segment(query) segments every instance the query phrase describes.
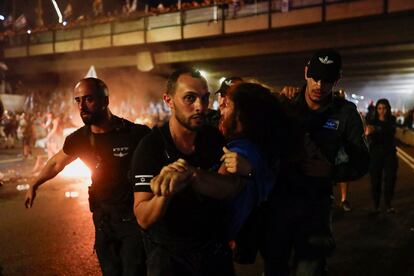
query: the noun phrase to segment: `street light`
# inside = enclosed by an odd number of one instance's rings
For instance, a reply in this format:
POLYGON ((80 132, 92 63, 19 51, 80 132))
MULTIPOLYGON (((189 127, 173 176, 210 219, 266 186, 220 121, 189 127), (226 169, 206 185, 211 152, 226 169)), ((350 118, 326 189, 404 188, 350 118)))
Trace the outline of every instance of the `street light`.
POLYGON ((52 0, 52 3, 54 7, 59 19, 58 20, 59 23, 62 23, 63 19, 62 14, 58 6, 58 5, 55 0, 52 0))

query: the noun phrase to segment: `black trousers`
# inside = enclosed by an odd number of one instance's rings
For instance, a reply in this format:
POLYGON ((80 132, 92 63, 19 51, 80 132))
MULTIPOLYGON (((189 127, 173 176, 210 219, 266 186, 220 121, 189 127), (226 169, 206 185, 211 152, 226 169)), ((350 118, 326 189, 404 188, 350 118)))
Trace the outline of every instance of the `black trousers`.
POLYGON ((123 215, 117 215, 113 213, 103 212, 99 210, 94 210, 93 214, 93 218, 95 229, 95 248, 102 272, 103 276, 135 276, 146 275, 145 254, 141 233, 135 218, 133 214, 123 215))
POLYGON ((335 242, 332 233, 331 224, 332 220, 331 211, 331 200, 328 196, 324 199, 315 200, 299 198, 279 198, 271 201, 265 211, 265 231, 262 244, 260 249, 264 262, 265 276, 286 276, 290 275, 303 276, 319 276, 326 275, 326 258, 333 254, 335 247, 335 242))
POLYGON ((185 245, 155 243, 150 236, 144 235, 144 242, 147 255, 147 266, 148 276, 231 276, 235 276, 231 251, 227 244, 215 242, 204 244, 195 248, 185 245))
POLYGON ((384 201, 387 208, 391 207, 391 201, 393 197, 394 193, 397 174, 398 164, 398 159, 396 155, 395 149, 391 150, 385 150, 381 148, 377 149, 373 147, 370 152, 370 166, 371 188, 372 196, 375 210, 379 208, 382 191, 382 183, 384 183, 384 201))

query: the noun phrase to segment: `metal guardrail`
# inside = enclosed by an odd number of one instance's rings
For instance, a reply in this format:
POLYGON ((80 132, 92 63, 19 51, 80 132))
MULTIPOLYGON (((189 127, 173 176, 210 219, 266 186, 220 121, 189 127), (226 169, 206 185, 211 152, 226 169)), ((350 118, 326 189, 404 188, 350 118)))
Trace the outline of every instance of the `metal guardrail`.
MULTIPOLYGON (((260 1, 255 0, 255 2, 246 4, 237 8, 230 5, 226 9, 221 5, 215 5, 206 7, 202 7, 155 15, 148 15, 138 18, 123 21, 104 23, 100 23, 90 26, 82 26, 71 28, 54 30, 42 32, 34 32, 30 34, 26 34, 16 35, 9 37, 8 43, 5 43, 5 48, 18 47, 28 47, 33 45, 37 45, 75 40, 82 40, 86 38, 92 38, 117 35, 137 31, 142 31, 146 32, 155 29, 179 26, 183 29, 187 25, 206 22, 205 23, 220 21, 224 27, 226 20, 245 17, 250 17, 262 14, 268 14, 270 23, 272 14, 283 12, 283 7, 282 0, 268 0, 260 1)), ((313 7, 321 7, 322 11, 322 17, 321 22, 324 22, 326 7, 332 4, 352 2, 357 2, 362 0, 289 0, 289 11, 313 7)), ((387 6, 388 0, 384 0, 384 7, 387 6)))

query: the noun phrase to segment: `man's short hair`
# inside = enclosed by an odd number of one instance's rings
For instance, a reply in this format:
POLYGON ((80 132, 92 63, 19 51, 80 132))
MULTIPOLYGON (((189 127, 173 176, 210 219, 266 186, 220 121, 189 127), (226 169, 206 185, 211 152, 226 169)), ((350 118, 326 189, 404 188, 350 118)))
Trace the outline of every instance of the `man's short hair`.
POLYGON ((194 78, 200 78, 204 79, 199 70, 189 67, 185 67, 176 70, 170 75, 167 81, 167 86, 166 93, 170 95, 174 95, 176 88, 178 78, 182 75, 189 75, 194 78))
POLYGON ((78 82, 78 84, 84 82, 94 87, 94 91, 101 97, 108 97, 109 95, 108 87, 107 86, 101 79, 90 77, 82 79, 78 82))

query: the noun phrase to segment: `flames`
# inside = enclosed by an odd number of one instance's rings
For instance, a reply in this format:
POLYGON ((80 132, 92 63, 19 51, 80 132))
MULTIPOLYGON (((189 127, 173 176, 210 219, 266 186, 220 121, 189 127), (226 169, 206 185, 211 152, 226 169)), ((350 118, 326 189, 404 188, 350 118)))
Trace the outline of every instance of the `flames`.
POLYGON ((89 178, 89 180, 91 176, 91 172, 90 169, 79 159, 77 159, 71 163, 64 168, 64 169, 59 175, 64 177, 73 178, 89 178))

